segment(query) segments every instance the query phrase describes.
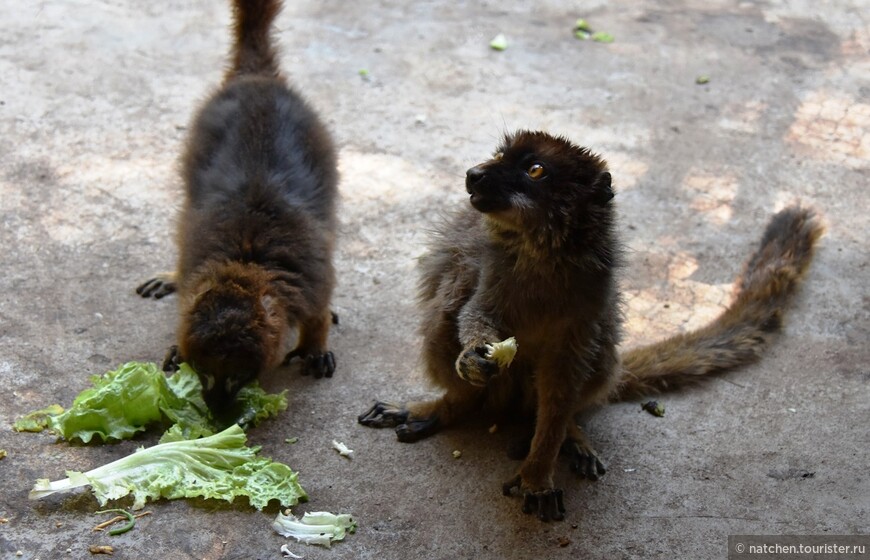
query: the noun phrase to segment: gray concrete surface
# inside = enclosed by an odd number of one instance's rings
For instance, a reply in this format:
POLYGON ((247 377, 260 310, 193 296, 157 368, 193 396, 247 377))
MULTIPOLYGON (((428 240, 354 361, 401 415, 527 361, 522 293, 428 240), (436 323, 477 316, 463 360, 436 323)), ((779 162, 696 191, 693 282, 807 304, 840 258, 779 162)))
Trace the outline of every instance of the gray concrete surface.
MULTIPOLYGON (((340 147, 343 205, 336 308, 343 322, 331 335, 339 366, 335 379, 316 381, 286 370, 264 381, 270 389, 290 388, 290 411, 248 434, 266 453, 295 467, 312 500, 296 511, 352 512, 360 522, 359 532, 329 550, 289 545, 309 559, 346 558, 725 558, 727 534, 870 534, 870 375, 868 273, 868 171, 870 163, 870 13, 866 2, 593 1, 589 2, 292 2, 279 19, 282 64, 293 81, 326 117, 340 147), (630 262, 625 272, 630 346, 702 324, 721 309, 738 269, 772 212, 797 199, 824 213, 829 228, 808 279, 788 318, 786 330, 763 361, 698 389, 664 397, 668 415, 654 419, 633 402, 609 407, 589 418, 589 432, 611 469, 596 483, 575 481, 562 463, 555 478, 567 491, 567 519, 547 525, 521 513, 518 499, 501 497, 500 485, 518 466, 503 453, 513 433, 507 428, 490 435, 484 423, 453 430, 414 445, 399 444, 391 431, 363 429, 355 419, 375 397, 398 400, 430 396, 417 361, 414 259, 424 251, 427 231, 442 209, 464 204, 463 171, 490 154, 503 130, 534 127, 565 135, 603 154, 611 164, 630 262), (570 29, 579 16, 616 37, 610 45, 575 40, 570 29), (335 437, 356 451, 352 462, 340 457, 329 446, 335 437), (501 31, 511 43, 505 52, 490 51, 488 41, 501 31)), ((158 501, 134 530, 116 538, 92 532, 97 504, 89 493, 31 503, 26 495, 35 479, 91 468, 156 442, 157 433, 112 446, 71 446, 48 435, 14 434, 8 427, 22 413, 56 402, 67 405, 89 377, 129 360, 159 360, 173 339, 175 300, 145 301, 132 294, 137 281, 173 266, 172 229, 179 198, 176 160, 190 114, 220 78, 227 48, 229 11, 222 1, 91 0, 0 2, 0 245, 3 251, 0 278, 0 447, 8 452, 0 467, 0 558, 86 558, 88 544, 114 544, 116 558, 278 558, 282 539, 269 528, 275 512, 206 501, 158 501)))

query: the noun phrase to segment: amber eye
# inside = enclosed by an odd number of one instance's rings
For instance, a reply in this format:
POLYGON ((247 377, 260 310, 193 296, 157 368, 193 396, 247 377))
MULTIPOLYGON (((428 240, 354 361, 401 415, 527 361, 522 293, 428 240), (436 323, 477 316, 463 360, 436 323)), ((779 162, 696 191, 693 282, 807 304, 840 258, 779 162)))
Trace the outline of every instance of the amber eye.
POLYGON ((536 180, 542 178, 544 175, 544 167, 540 164, 535 163, 529 168, 527 172, 530 178, 536 180))
POLYGON ((498 152, 494 154, 492 159, 496 161, 498 161, 502 160, 503 156, 503 154, 502 152, 498 152))

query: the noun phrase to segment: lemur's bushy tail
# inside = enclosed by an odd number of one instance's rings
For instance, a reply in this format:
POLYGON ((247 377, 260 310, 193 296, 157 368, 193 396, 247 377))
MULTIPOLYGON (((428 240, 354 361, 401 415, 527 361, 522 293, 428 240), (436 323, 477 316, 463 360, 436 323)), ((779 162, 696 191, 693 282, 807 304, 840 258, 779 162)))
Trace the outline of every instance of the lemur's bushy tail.
POLYGON ((233 0, 233 32, 234 42, 231 53, 232 57, 231 66, 227 73, 227 79, 245 75, 256 75, 275 76, 279 73, 276 59, 276 52, 271 39, 272 25, 282 6, 281 0, 233 0))
POLYGON ((810 265, 816 243, 825 230, 813 210, 794 206, 777 213, 767 226, 759 248, 749 259, 737 283, 735 296, 729 307, 713 322, 698 330, 676 336, 654 344, 629 351, 624 354, 622 377, 611 397, 612 401, 636 398, 697 383, 709 375, 725 371, 757 360, 773 335, 781 328, 784 311, 810 265))

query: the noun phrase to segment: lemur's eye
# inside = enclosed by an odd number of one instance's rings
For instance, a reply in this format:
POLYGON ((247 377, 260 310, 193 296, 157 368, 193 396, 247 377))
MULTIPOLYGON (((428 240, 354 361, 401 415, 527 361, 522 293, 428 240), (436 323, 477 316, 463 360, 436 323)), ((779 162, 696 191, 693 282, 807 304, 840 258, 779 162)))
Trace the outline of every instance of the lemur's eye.
POLYGON ((527 172, 530 178, 534 180, 541 179, 544 175, 544 167, 540 164, 536 163, 531 165, 527 172))
POLYGON ((503 156, 503 154, 502 152, 498 152, 494 154, 492 159, 496 161, 498 161, 502 160, 503 156))

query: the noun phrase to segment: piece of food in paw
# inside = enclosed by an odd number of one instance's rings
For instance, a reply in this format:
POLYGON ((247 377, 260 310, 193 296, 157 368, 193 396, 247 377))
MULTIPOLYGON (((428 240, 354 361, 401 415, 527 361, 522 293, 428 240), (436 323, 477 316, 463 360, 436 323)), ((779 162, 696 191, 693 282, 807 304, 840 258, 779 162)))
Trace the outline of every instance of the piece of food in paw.
POLYGON ((512 362, 518 350, 518 345, 515 337, 510 337, 502 341, 485 344, 487 351, 485 358, 497 362, 501 368, 508 367, 512 362))

